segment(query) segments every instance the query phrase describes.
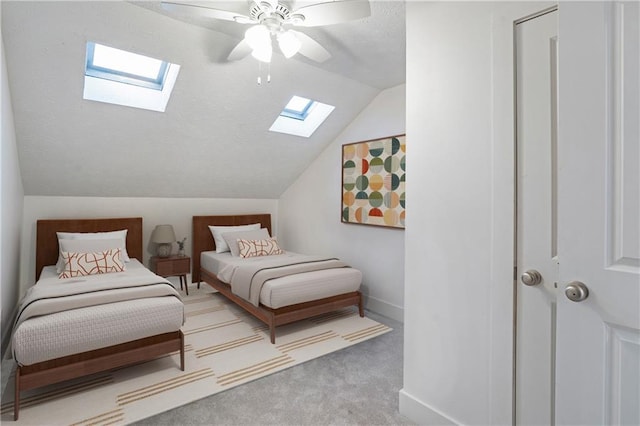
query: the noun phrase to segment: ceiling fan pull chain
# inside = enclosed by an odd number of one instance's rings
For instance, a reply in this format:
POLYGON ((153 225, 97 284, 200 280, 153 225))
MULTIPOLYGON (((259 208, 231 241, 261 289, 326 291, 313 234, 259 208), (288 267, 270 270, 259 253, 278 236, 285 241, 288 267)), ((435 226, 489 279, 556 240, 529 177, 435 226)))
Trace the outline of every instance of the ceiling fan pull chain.
POLYGON ((261 85, 261 70, 262 66, 261 65, 261 61, 258 61, 259 68, 258 72, 257 83, 259 85, 261 85))
MULTIPOLYGON (((262 62, 260 61, 258 61, 258 65, 259 65, 258 71, 257 84, 261 86, 262 80, 261 76, 262 72, 262 62)), ((267 83, 270 83, 271 81, 270 68, 270 62, 267 67, 267 83)))

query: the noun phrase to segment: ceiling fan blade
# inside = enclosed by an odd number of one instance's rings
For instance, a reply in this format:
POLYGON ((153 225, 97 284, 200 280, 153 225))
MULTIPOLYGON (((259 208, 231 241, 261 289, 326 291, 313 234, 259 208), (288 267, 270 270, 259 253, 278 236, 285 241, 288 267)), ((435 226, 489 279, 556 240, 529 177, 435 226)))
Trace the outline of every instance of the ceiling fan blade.
POLYGON ((227 57, 227 61, 234 61, 239 60, 245 57, 250 54, 252 50, 248 43, 244 39, 238 43, 227 57))
POLYGON ((248 16, 236 12, 210 8, 196 5, 191 5, 178 3, 166 2, 161 3, 162 8, 167 11, 185 15, 211 18, 236 22, 241 23, 254 23, 254 21, 248 16))
POLYGON ((302 7, 292 12, 293 18, 291 21, 294 25, 308 27, 328 25, 369 17, 371 13, 369 2, 365 0, 348 0, 346 1, 335 1, 310 5, 302 7), (296 14, 300 14, 304 16, 304 20, 300 22, 295 19, 296 14))
POLYGON ((288 30, 294 33, 301 43, 301 46, 298 53, 320 63, 325 61, 331 57, 330 53, 316 41, 307 35, 301 32, 290 30, 288 30))

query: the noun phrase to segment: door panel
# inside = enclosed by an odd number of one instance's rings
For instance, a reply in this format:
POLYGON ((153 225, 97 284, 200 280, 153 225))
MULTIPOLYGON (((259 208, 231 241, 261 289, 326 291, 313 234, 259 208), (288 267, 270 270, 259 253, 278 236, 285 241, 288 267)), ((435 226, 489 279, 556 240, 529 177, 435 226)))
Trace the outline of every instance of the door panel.
POLYGON ((557 354, 556 419, 558 424, 640 424, 640 278, 640 107, 640 41, 640 7, 638 2, 562 2, 560 10, 559 80, 561 88, 559 102, 559 141, 558 244, 560 256, 560 291, 570 282, 577 280, 588 286, 590 296, 577 304, 560 293, 557 308, 557 354))
POLYGON ((556 189, 557 129, 556 111, 557 75, 556 70, 557 40, 557 11, 550 11, 534 18, 530 18, 518 23, 515 28, 516 58, 516 93, 517 211, 516 256, 518 281, 516 285, 516 367, 515 390, 516 397, 515 416, 516 424, 523 425, 553 424, 554 415, 555 345, 557 274, 557 218, 556 189), (525 285, 520 278, 526 271, 538 271, 542 277, 541 282, 535 285, 525 285))

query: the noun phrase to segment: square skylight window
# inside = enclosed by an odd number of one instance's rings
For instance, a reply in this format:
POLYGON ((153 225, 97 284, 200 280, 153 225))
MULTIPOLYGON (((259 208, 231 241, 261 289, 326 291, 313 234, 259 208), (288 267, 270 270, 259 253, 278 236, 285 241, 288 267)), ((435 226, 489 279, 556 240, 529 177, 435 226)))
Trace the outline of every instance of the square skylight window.
POLYGON ((336 107, 298 96, 293 96, 276 119, 269 130, 276 132, 285 133, 298 136, 306 137, 310 137, 336 107))
POLYGON ((309 114, 310 110, 314 103, 312 100, 305 98, 297 96, 293 96, 283 110, 280 115, 300 120, 304 120, 307 116, 309 114))
POLYGON ((164 112, 179 72, 180 66, 165 61, 91 42, 87 42, 86 51, 85 80, 83 99, 164 112))

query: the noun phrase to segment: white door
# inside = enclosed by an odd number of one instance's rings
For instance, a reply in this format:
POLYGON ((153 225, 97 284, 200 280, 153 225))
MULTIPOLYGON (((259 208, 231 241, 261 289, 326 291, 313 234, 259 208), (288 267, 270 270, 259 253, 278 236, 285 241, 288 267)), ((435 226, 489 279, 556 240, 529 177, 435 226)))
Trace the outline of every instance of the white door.
POLYGON ((556 424, 640 425, 640 89, 640 7, 637 1, 625 2, 561 2, 559 8, 559 70, 558 215, 559 289, 557 303, 556 424), (582 282, 588 289, 588 297, 580 302, 572 302, 564 294, 565 287, 572 281, 582 282))
POLYGON ((518 279, 515 285, 516 297, 516 337, 515 420, 517 425, 540 425, 553 424, 554 414, 553 402, 557 279, 558 275, 557 252, 557 206, 556 199, 557 177, 557 119, 557 39, 558 13, 554 10, 547 10, 517 22, 515 26, 516 60, 516 91, 517 213, 516 262, 518 279))

